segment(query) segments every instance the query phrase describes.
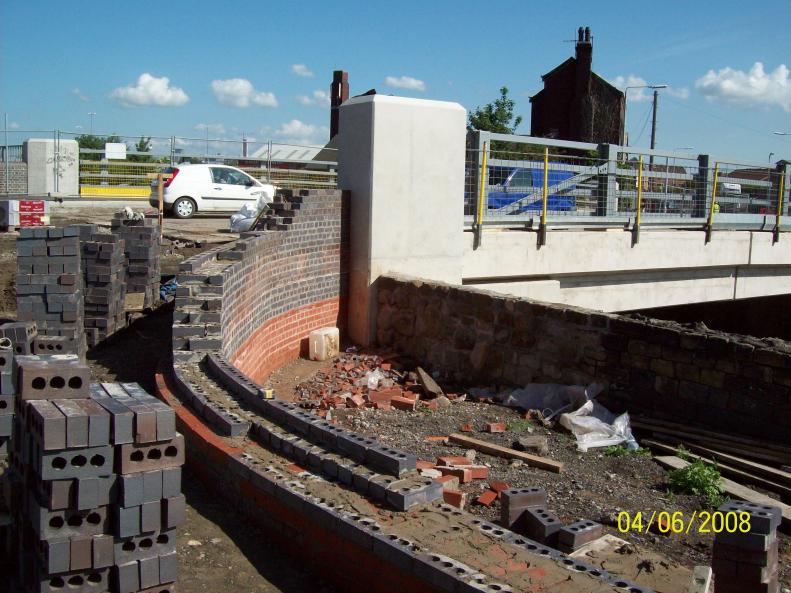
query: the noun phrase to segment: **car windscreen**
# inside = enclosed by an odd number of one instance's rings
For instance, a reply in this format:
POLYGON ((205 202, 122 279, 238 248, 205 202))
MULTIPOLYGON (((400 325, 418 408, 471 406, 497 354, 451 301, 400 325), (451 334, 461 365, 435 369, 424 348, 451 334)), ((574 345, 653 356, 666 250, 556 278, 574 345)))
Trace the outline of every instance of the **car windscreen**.
POLYGON ((237 185, 247 185, 251 182, 251 178, 243 172, 228 168, 220 167, 212 167, 211 169, 213 182, 217 183, 237 185))

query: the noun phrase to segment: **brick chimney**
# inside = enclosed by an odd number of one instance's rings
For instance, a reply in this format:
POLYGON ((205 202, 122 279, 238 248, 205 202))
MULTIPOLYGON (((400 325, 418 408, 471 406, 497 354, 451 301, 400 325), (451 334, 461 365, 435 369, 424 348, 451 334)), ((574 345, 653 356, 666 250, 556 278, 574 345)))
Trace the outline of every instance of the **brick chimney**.
POLYGON ((344 71, 333 71, 333 80, 330 87, 331 115, 330 122, 330 139, 337 135, 339 126, 339 108, 342 103, 348 100, 349 96, 348 72, 344 71))
POLYGON ((592 65, 592 46, 589 26, 584 28, 580 27, 578 30, 578 39, 576 45, 576 59, 577 61, 576 68, 578 79, 590 80, 592 65))

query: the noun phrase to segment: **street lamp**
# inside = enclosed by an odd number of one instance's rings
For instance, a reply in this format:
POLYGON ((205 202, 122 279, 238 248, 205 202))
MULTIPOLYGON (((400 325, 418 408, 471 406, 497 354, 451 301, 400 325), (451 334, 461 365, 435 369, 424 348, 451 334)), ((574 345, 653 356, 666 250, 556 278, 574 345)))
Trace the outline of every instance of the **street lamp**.
POLYGON ((667 83, 658 85, 646 85, 628 86, 624 88, 624 118, 622 144, 628 145, 628 134, 626 130, 626 109, 627 105, 628 91, 632 89, 639 89, 648 88, 654 90, 653 103, 653 118, 652 129, 651 148, 653 149, 655 145, 656 115, 657 107, 658 89, 663 89, 668 87, 667 83))

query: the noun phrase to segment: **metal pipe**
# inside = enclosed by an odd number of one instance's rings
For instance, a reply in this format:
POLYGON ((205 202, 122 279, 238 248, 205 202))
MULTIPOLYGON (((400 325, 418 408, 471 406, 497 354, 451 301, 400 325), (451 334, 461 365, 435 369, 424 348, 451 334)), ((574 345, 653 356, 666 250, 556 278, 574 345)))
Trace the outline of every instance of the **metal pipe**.
POLYGON ((545 228, 546 223, 548 204, 548 147, 545 147, 544 153, 543 170, 542 204, 542 211, 540 225, 545 228))
POLYGON ((637 187, 637 195, 636 212, 635 225, 638 230, 641 222, 642 197, 643 163, 643 155, 640 155, 638 164, 637 187))
POLYGON ((9 154, 8 131, 8 115, 6 112, 4 115, 4 137, 5 146, 4 150, 5 168, 6 184, 5 189, 6 189, 5 193, 10 195, 10 175, 9 154))
POLYGON ((487 173, 488 142, 484 141, 483 146, 483 150, 481 170, 479 182, 479 186, 478 205, 476 215, 476 224, 480 229, 483 219, 483 212, 485 201, 485 192, 487 173))
POLYGON ((783 173, 780 177, 778 201, 776 219, 776 223, 773 235, 773 244, 779 241, 780 228, 781 224, 781 216, 783 207, 784 193, 785 189, 784 185, 785 181, 785 176, 783 173))

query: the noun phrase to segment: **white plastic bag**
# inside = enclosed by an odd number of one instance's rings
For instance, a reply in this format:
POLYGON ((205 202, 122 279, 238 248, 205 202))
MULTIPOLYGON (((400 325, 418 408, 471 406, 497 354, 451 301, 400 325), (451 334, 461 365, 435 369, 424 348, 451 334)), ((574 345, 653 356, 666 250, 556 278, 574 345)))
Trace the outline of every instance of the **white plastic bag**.
POLYGON ((617 416, 596 401, 588 401, 573 412, 561 414, 559 423, 574 434, 577 440, 578 449, 584 453, 591 448, 606 447, 626 443, 629 448, 636 448, 637 446, 631 431, 628 412, 617 416))
POLYGON ((229 221, 230 231, 238 233, 249 230, 259 212, 268 205, 272 198, 269 194, 273 192, 264 190, 261 194, 256 202, 249 202, 244 204, 236 213, 231 216, 229 221))

